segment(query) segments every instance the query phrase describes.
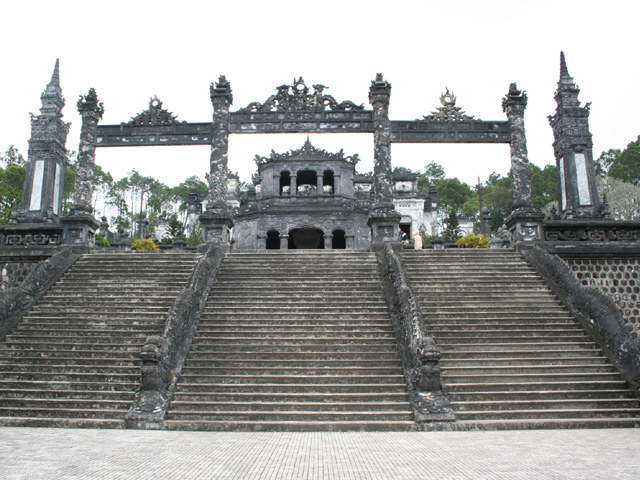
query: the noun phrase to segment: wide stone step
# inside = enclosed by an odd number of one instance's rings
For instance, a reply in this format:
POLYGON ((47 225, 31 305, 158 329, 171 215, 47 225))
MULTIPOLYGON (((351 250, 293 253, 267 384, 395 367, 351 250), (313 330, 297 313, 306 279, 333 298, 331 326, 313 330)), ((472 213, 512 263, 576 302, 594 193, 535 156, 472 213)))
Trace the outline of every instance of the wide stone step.
POLYGON ((105 357, 91 358, 84 356, 72 357, 59 355, 61 356, 38 356, 30 355, 24 352, 14 351, 12 355, 0 355, 0 369, 5 365, 29 364, 34 366, 55 365, 72 365, 88 367, 94 366, 115 367, 132 367, 138 370, 140 362, 136 355, 132 354, 130 358, 105 357))
POLYGON ((509 342, 521 339, 545 339, 549 337, 560 339, 564 338, 577 339, 581 339, 586 337, 584 331, 576 327, 570 327, 566 328, 543 328, 521 329, 509 329, 510 336, 506 338, 505 329, 499 328, 477 328, 457 330, 429 329, 439 341, 446 341, 450 339, 455 339, 463 342, 466 339, 475 338, 477 342, 481 342, 488 338, 497 339, 502 339, 509 338, 509 342))
POLYGON ((306 432, 352 432, 356 431, 363 432, 389 432, 398 431, 407 432, 411 430, 414 424, 412 420, 400 421, 378 421, 374 420, 360 421, 347 420, 325 421, 314 420, 296 421, 289 420, 281 421, 272 421, 262 420, 258 422, 254 420, 239 420, 227 421, 211 420, 207 421, 201 420, 166 420, 165 425, 168 430, 209 431, 243 431, 306 432))
POLYGON ((238 330, 201 332, 197 340, 206 342, 211 340, 224 339, 232 340, 260 338, 267 339, 275 338, 280 339, 284 342, 296 341, 302 339, 306 339, 310 340, 321 339, 336 340, 341 339, 345 342, 352 342, 359 339, 388 339, 392 332, 388 331, 377 331, 365 330, 359 331, 352 329, 336 330, 332 329, 312 330, 303 328, 295 330, 273 330, 254 331, 252 335, 247 335, 247 332, 238 330))
MULTIPOLYGON (((130 332, 125 335, 110 335, 108 331, 101 335, 94 331, 85 336, 73 335, 57 335, 56 339, 61 341, 62 344, 76 345, 77 344, 100 344, 104 346, 111 345, 120 346, 139 345, 143 344, 146 339, 145 334, 134 334, 130 332)), ((39 335, 27 335, 13 334, 6 336, 7 340, 14 344, 33 341, 38 343, 45 344, 50 343, 52 336, 46 333, 42 333, 39 335)))
POLYGON ((58 373, 70 374, 77 373, 88 374, 93 373, 109 375, 114 374, 134 374, 139 373, 139 367, 132 365, 113 365, 109 364, 97 365, 57 364, 44 364, 36 365, 29 363, 20 363, 14 362, 8 363, 4 362, 0 362, 0 373, 8 375, 15 373, 31 373, 37 375, 43 374, 58 373))
POLYGON ((538 318, 520 318, 512 319, 503 317, 492 320, 470 318, 462 319, 440 319, 426 318, 427 329, 431 332, 450 331, 448 332, 490 328, 499 328, 503 330, 515 330, 531 328, 534 327, 540 329, 557 327, 561 328, 577 326, 575 320, 571 318, 553 320, 546 317, 538 318))
POLYGON ((279 314, 314 314, 318 315, 331 314, 348 314, 353 315, 374 314, 378 315, 383 314, 388 314, 388 307, 383 304, 371 304, 367 306, 349 305, 326 306, 302 305, 293 303, 287 306, 280 307, 260 304, 259 306, 249 306, 219 305, 214 302, 207 305, 205 312, 209 315, 221 314, 236 315, 240 313, 247 315, 245 316, 279 314))
POLYGON ((77 398, 43 398, 31 397, 19 398, 5 397, 3 391, 0 399, 0 409, 6 412, 9 408, 20 412, 26 409, 95 409, 99 410, 104 409, 114 409, 122 411, 126 411, 131 404, 131 400, 98 399, 98 398, 83 399, 77 398))
POLYGON ((551 333, 546 335, 540 332, 534 335, 529 335, 523 334, 510 336, 504 335, 498 333, 485 336, 467 334, 469 335, 437 335, 436 341, 439 346, 452 345, 460 346, 463 345, 477 345, 485 348, 487 344, 508 344, 563 343, 579 343, 587 340, 586 335, 582 332, 575 334, 553 334, 551 333))
POLYGON ((437 344, 443 355, 448 354, 456 354, 459 352, 492 352, 493 355, 496 352, 513 352, 553 350, 565 349, 573 351, 581 349, 592 350, 596 348, 594 343, 589 340, 583 340, 581 341, 569 341, 521 342, 517 342, 509 343, 505 342, 457 343, 438 341, 437 344))
POLYGON ((539 374, 556 373, 561 374, 565 373, 570 374, 585 374, 611 372, 616 372, 615 368, 610 364, 585 364, 581 365, 520 365, 500 366, 496 365, 472 367, 448 367, 442 371, 446 378, 453 374, 457 377, 467 375, 471 378, 477 375, 499 375, 522 374, 539 374))
POLYGON ((281 412, 303 412, 314 413, 343 412, 359 412, 363 411, 380 412, 401 412, 408 416, 411 412, 406 401, 394 402, 371 401, 367 402, 359 401, 322 402, 282 401, 260 401, 253 399, 249 401, 240 401, 226 402, 182 400, 173 400, 171 416, 173 418, 182 414, 199 415, 215 415, 219 412, 243 412, 247 411, 272 413, 281 412))
POLYGON ((308 375, 296 374, 288 375, 280 373, 281 374, 256 374, 250 378, 245 375, 216 375, 192 374, 187 371, 181 375, 182 381, 189 383, 226 383, 230 384, 235 383, 247 383, 254 384, 254 388, 262 384, 283 383, 292 384, 307 384, 311 383, 320 384, 348 384, 359 385, 377 383, 381 384, 390 383, 400 383, 404 381, 404 376, 401 374, 349 374, 345 375, 333 374, 328 374, 320 375, 314 374, 308 375))
POLYGON ((612 408, 590 409, 591 408, 579 409, 549 409, 527 410, 511 410, 507 411, 503 410, 485 411, 464 411, 456 412, 456 418, 460 420, 497 419, 542 419, 565 418, 583 419, 602 418, 635 418, 640 416, 640 409, 612 408))
POLYGON ((394 341, 360 341, 348 343, 338 341, 331 343, 327 341, 309 342, 300 342, 284 344, 278 341, 266 341, 250 340, 233 344, 223 341, 200 341, 196 338, 192 345, 192 352, 209 355, 213 351, 223 354, 250 351, 257 353, 280 354, 297 354, 301 353, 322 354, 358 352, 384 352, 397 354, 397 348, 394 341))
POLYGON ((460 367, 486 367, 497 366, 501 367, 514 366, 565 365, 593 365, 608 364, 609 360, 605 357, 601 356, 579 356, 575 355, 572 357, 560 357, 554 356, 546 357, 536 357, 520 358, 513 356, 505 356, 501 358, 467 358, 463 359, 453 358, 445 358, 441 360, 441 367, 445 368, 460 367))
POLYGON ((16 334, 27 336, 38 336, 44 334, 54 337, 76 335, 81 337, 88 336, 93 336, 100 337, 109 336, 113 338, 118 338, 127 337, 132 335, 138 338, 142 335, 148 335, 158 333, 158 327, 154 326, 134 325, 123 328, 116 328, 110 325, 99 326, 95 325, 80 325, 80 324, 64 326, 60 328, 55 328, 50 325, 34 325, 29 326, 24 324, 15 330, 16 334))
POLYGON ((484 382, 478 382, 461 379, 457 382, 447 382, 446 388, 450 393, 465 392, 476 392, 480 391, 487 392, 538 391, 549 391, 572 390, 578 391, 587 390, 619 390, 627 388, 627 384, 619 378, 614 378, 608 375, 606 379, 572 380, 559 378, 553 379, 549 378, 540 380, 521 378, 515 381, 501 381, 497 382, 490 379, 484 382))
POLYGON ((253 321, 270 321, 291 320, 295 321, 316 320, 338 320, 348 322, 353 320, 360 321, 373 320, 375 321, 390 320, 388 313, 347 312, 343 313, 338 312, 332 313, 295 312, 287 313, 252 313, 244 315, 241 312, 225 314, 222 312, 216 313, 206 310, 202 315, 202 321, 216 320, 227 320, 232 322, 253 321))
POLYGON ((567 418, 554 418, 552 419, 522 419, 478 420, 458 420, 456 423, 456 430, 461 431, 490 430, 494 431, 501 430, 556 429, 590 429, 613 428, 640 428, 640 418, 583 418, 579 419, 567 418))
POLYGON ((201 382, 197 383, 181 381, 179 385, 177 394, 194 393, 211 393, 276 394, 359 394, 384 394, 391 393, 406 394, 406 387, 404 382, 378 383, 296 383, 261 383, 257 385, 253 383, 234 382, 230 383, 211 383, 201 382))
POLYGON ((281 367, 261 366, 257 367, 243 366, 239 367, 223 366, 196 366, 189 364, 183 368, 183 375, 194 376, 194 375, 211 376, 249 376, 253 379, 259 377, 267 376, 271 377, 312 376, 322 377, 326 376, 339 377, 393 376, 401 374, 402 370, 397 366, 388 367, 380 366, 373 367, 353 366, 291 366, 281 367))
MULTIPOLYGON (((24 399, 55 399, 53 400, 61 399, 64 401, 75 399, 87 401, 105 400, 114 401, 119 401, 123 403, 123 408, 128 408, 133 400, 134 396, 134 391, 88 390, 45 389, 15 388, 17 389, 2 389, 1 394, 3 399, 15 399, 20 402, 24 399)), ((4 404, 0 399, 0 405, 4 404)))
POLYGON ((0 387, 3 392, 9 390, 32 390, 57 392, 61 392, 69 390, 77 391, 81 394, 88 391, 105 392, 127 392, 133 395, 139 384, 139 379, 127 381, 112 381, 108 382, 100 381, 82 381, 83 379, 71 381, 63 380, 52 380, 48 379, 42 380, 20 380, 0 378, 0 387))
POLYGON ((27 407, 20 408, 16 407, 4 407, 0 406, 0 417, 27 417, 31 418, 36 417, 63 418, 86 418, 107 419, 124 418, 128 409, 108 408, 90 408, 86 409, 74 408, 66 408, 62 407, 58 408, 51 407, 47 408, 45 407, 41 408, 27 407))
POLYGON ((452 406, 456 412, 479 411, 490 411, 505 410, 509 411, 526 410, 539 410, 594 409, 638 409, 640 414, 640 401, 636 399, 613 398, 605 399, 586 399, 554 399, 520 400, 478 401, 452 401, 452 406))
POLYGON ((92 353, 95 355, 103 355, 106 350, 114 355, 119 356, 133 352, 139 354, 141 348, 144 342, 126 344, 113 342, 105 342, 83 343, 79 345, 73 341, 61 342, 57 340, 53 348, 48 338, 38 342, 31 340, 24 342, 12 342, 7 351, 27 351, 31 352, 56 351, 66 355, 69 351, 74 351, 82 355, 92 353))
MULTIPOLYGON (((321 368, 329 370, 337 368, 359 368, 364 367, 372 369, 380 368, 389 369, 393 369, 396 373, 402 365, 399 359, 383 360, 339 359, 332 360, 321 358, 310 360, 300 359, 263 360, 259 364, 268 370, 291 368, 321 368)), ((255 369, 256 364, 255 360, 244 357, 244 360, 212 359, 202 360, 190 359, 186 368, 188 368, 194 371, 199 368, 210 369, 246 368, 255 369)))
POLYGON ((515 358, 529 359, 534 358, 543 359, 556 359, 582 357, 592 356, 591 357, 601 356, 602 352, 592 343, 587 343, 586 346, 579 347, 565 346, 559 349, 552 348, 538 349, 534 348, 522 349, 513 348, 509 349, 478 350, 465 350, 441 351, 443 361, 451 361, 455 360, 462 361, 481 362, 487 359, 504 359, 509 360, 515 358))
POLYGON ((381 329, 393 331, 389 320, 367 320, 369 319, 347 320, 340 319, 300 320, 281 319, 268 321, 262 320, 211 320, 201 321, 198 327, 199 334, 209 331, 220 331, 231 328, 232 329, 255 331, 256 328, 260 329, 300 327, 314 329, 331 328, 336 327, 340 328, 365 329, 381 329))
POLYGON ((301 362, 320 361, 329 362, 338 361, 353 364, 374 360, 380 365, 399 361, 397 351, 392 347, 385 350, 377 349, 347 351, 336 349, 332 351, 318 350, 313 352, 307 351, 276 352, 272 351, 248 351, 240 349, 236 350, 220 351, 213 352, 207 351, 192 350, 189 355, 189 364, 197 365, 201 362, 206 363, 231 361, 262 362, 271 361, 275 362, 284 361, 296 361, 301 362))
POLYGON ((30 330, 34 329, 45 330, 63 330, 72 331, 76 329, 94 329, 98 330, 112 329, 125 331, 126 330, 145 331, 158 332, 161 328, 161 324, 156 319, 152 320, 145 320, 139 319, 133 322, 107 321, 84 319, 67 319, 63 318, 57 319, 51 318, 35 320, 32 318, 25 319, 15 331, 30 330))
POLYGON ((303 324, 296 327, 289 325, 278 326, 271 324, 272 325, 262 326, 251 325, 244 328, 234 325, 229 325, 228 327, 200 328, 199 337, 204 338, 210 338, 220 335, 227 336, 247 336, 251 337, 260 336, 267 336, 275 334, 281 335, 293 335, 291 336, 310 334, 325 334, 333 336, 344 334, 348 336, 352 334, 365 335, 393 335, 393 330, 391 326, 382 326, 377 328, 369 326, 337 325, 322 326, 306 325, 303 324))
POLYGON ((106 382, 114 382, 119 383, 128 382, 139 383, 140 375, 139 370, 131 373, 119 373, 115 372, 111 373, 77 372, 41 372, 37 371, 25 372, 9 372, 0 370, 0 375, 3 380, 8 381, 12 380, 39 381, 76 382, 95 382, 99 381, 106 382))
POLYGON ((30 344, 21 344, 22 348, 16 348, 12 344, 9 348, 4 345, 0 345, 0 356, 3 358, 40 358, 44 359, 65 358, 76 358, 81 362, 83 358, 96 360, 105 359, 117 361, 119 358, 128 359, 139 360, 139 349, 132 348, 116 349, 111 348, 107 349, 102 348, 96 349, 91 349, 77 348, 75 345, 69 348, 62 348, 58 345, 53 346, 50 344, 44 345, 36 351, 32 348, 30 344))
MULTIPOLYGON (((400 392, 368 393, 364 392, 354 393, 272 393, 250 392, 177 392, 171 405, 182 403, 237 403, 243 404, 258 403, 266 403, 275 404, 287 402, 292 403, 301 403, 321 405, 326 403, 331 404, 347 403, 352 404, 375 404, 406 402, 408 401, 408 394, 400 392)), ((407 410, 407 404, 405 403, 403 408, 407 410)))
POLYGON ((238 411, 218 411, 214 412, 202 411, 176 411, 172 410, 167 417, 172 420, 203 420, 207 419, 221 421, 252 421, 256 422, 269 421, 284 421, 288 422, 297 421, 338 421, 342 420, 357 421, 377 420, 382 421, 411 421, 409 412, 385 411, 355 411, 313 412, 288 410, 284 411, 254 411, 250 410, 238 411))
POLYGON ((385 337, 350 336, 349 338, 339 337, 332 337, 324 335, 309 338, 304 336, 295 337, 283 336, 275 336, 255 338, 221 336, 213 337, 196 337, 193 342, 194 346, 198 345, 204 347, 205 345, 209 348, 215 348, 219 346, 244 346, 249 349, 259 346, 272 348, 275 352, 284 349, 293 349, 300 348, 307 349, 313 346, 320 347, 324 349, 332 346, 336 348, 355 347, 365 348, 371 346, 375 347, 384 346, 395 347, 395 340, 385 337))
POLYGON ((501 374, 497 373, 454 375, 443 371, 443 380, 447 386, 459 383, 473 383, 477 384, 492 383, 519 383, 524 381, 529 382, 554 382, 558 381, 573 382, 604 381, 613 381, 621 379, 619 373, 615 372, 569 373, 571 372, 553 373, 505 373, 501 374))
POLYGON ((449 392, 450 400, 456 402, 481 402, 516 401, 547 400, 560 399, 558 400, 573 399, 579 400, 586 399, 604 399, 611 398, 616 399, 620 398, 638 400, 631 390, 623 390, 613 389, 609 390, 601 389, 596 390, 562 390, 518 391, 486 392, 479 391, 475 392, 449 392))

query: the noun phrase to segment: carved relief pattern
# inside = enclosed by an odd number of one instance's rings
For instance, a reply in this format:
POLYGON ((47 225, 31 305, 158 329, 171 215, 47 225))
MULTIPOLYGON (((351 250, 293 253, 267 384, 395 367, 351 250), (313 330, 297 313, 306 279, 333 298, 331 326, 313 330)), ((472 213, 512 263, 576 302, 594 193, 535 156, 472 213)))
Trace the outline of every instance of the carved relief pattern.
POLYGON ((313 92, 310 93, 309 88, 305 83, 301 76, 290 85, 282 85, 277 88, 277 94, 271 96, 263 103, 253 102, 238 111, 242 113, 255 112, 286 111, 324 111, 328 109, 332 111, 363 111, 365 107, 356 104, 350 101, 345 101, 338 103, 335 98, 329 95, 323 94, 324 89, 329 88, 323 85, 317 84, 312 86, 313 92))
POLYGON ((280 154, 272 150, 269 157, 255 155, 255 162, 259 165, 267 163, 271 161, 277 161, 295 159, 302 157, 306 159, 315 159, 330 160, 345 161, 348 163, 356 164, 359 160, 357 153, 352 156, 345 156, 343 149, 336 153, 331 153, 323 149, 320 149, 313 146, 308 137, 306 142, 300 149, 294 150, 280 154))
POLYGON ((524 112, 527 105, 527 97, 526 92, 518 90, 516 84, 511 83, 508 95, 502 101, 503 111, 507 114, 511 136, 511 169, 513 177, 513 183, 514 209, 523 208, 533 209, 531 189, 531 182, 524 124, 524 112))
POLYGON ((35 245, 43 246, 50 245, 60 245, 62 242, 62 233, 56 233, 14 233, 12 234, 0 235, 0 244, 8 246, 35 245))
POLYGON ((185 122, 178 122, 177 117, 167 110, 162 108, 163 102, 158 99, 158 97, 152 97, 149 102, 149 108, 146 110, 133 117, 129 124, 140 125, 168 125, 176 123, 187 123, 185 122))
POLYGON ((384 80, 381 74, 377 74, 376 79, 371 83, 369 95, 370 102, 373 106, 374 132, 374 193, 375 199, 374 210, 383 208, 393 210, 392 195, 392 177, 391 154, 390 148, 391 144, 391 124, 389 118, 389 105, 391 86, 388 82, 384 80))
POLYGON ((431 121, 465 121, 474 120, 473 116, 466 115, 464 111, 455 105, 456 101, 455 95, 447 88, 445 93, 441 94, 440 99, 442 106, 437 108, 437 111, 431 113, 431 115, 422 117, 426 120, 431 121))
POLYGON ((570 229, 552 229, 545 227, 544 237, 546 241, 597 241, 620 242, 625 242, 640 241, 640 229, 636 228, 626 228, 619 226, 612 226, 608 228, 592 228, 570 229))
POLYGON ((86 96, 81 96, 77 104, 78 110, 82 117, 82 124, 78 157, 78 163, 74 194, 74 204, 71 215, 82 214, 91 214, 93 211, 92 204, 93 184, 95 161, 95 151, 97 128, 98 120, 103 117, 104 109, 103 103, 99 102, 95 89, 91 88, 86 96))
POLYGON ((232 102, 232 97, 230 84, 224 76, 220 76, 218 82, 210 86, 210 95, 214 110, 212 126, 212 137, 210 161, 210 171, 206 176, 209 186, 209 194, 207 206, 207 210, 219 209, 228 210, 226 199, 227 190, 229 121, 229 108, 232 102))

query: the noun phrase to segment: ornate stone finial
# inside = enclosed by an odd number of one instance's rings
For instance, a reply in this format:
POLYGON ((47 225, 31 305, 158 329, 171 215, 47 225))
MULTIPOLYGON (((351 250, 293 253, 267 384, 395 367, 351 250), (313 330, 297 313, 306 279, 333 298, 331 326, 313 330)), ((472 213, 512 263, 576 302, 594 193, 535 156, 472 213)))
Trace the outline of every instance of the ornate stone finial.
POLYGON ((611 218, 611 213, 610 208, 607 197, 605 192, 603 195, 602 205, 601 203, 602 218, 609 219, 611 218))
POLYGON ((384 101, 388 103, 390 95, 391 88, 391 84, 383 79, 382 73, 377 73, 375 80, 372 81, 369 92, 369 100, 372 105, 377 102, 384 101))
POLYGON ((98 97, 94 88, 90 88, 88 93, 85 97, 81 95, 78 101, 77 106, 78 110, 81 115, 96 115, 96 119, 101 119, 103 115, 104 111, 104 104, 98 101, 98 97))
POLYGON ((60 83, 59 64, 59 59, 58 57, 55 64, 53 73, 49 85, 60 87, 60 83))
POLYGON ((526 106, 528 101, 526 91, 522 91, 518 90, 516 82, 510 83, 509 91, 506 97, 503 98, 502 104, 503 112, 506 113, 508 108, 512 106, 520 106, 523 110, 526 106))
POLYGON ((437 108, 437 111, 433 112, 428 116, 423 116, 424 120, 435 121, 463 121, 474 120, 473 116, 466 115, 464 111, 459 107, 456 106, 456 96, 446 88, 446 92, 441 94, 440 99, 442 106, 437 108))
POLYGON ((563 51, 561 51, 560 54, 560 76, 561 78, 570 76, 568 70, 565 59, 565 56, 563 51))
POLYGON ((51 79, 41 97, 42 106, 40 110, 42 115, 53 115, 62 117, 61 111, 65 104, 65 100, 62 94, 62 90, 60 84, 59 60, 57 58, 51 79))
POLYGON ((212 102, 218 99, 223 99, 228 102, 229 105, 231 105, 233 101, 232 90, 231 92, 230 82, 227 80, 225 75, 220 75, 218 81, 210 84, 210 97, 212 102))

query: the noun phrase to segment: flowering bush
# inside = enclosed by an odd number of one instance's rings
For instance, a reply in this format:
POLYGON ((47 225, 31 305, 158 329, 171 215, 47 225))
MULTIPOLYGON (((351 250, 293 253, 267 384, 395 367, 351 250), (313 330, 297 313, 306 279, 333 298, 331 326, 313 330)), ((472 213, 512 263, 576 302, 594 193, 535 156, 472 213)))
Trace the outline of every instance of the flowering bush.
POLYGON ((131 247, 132 249, 137 250, 159 250, 159 249, 152 239, 148 238, 150 239, 138 239, 132 242, 131 247))
POLYGON ((480 234, 477 235, 473 234, 468 234, 456 241, 458 248, 489 248, 489 243, 487 239, 484 235, 480 234))

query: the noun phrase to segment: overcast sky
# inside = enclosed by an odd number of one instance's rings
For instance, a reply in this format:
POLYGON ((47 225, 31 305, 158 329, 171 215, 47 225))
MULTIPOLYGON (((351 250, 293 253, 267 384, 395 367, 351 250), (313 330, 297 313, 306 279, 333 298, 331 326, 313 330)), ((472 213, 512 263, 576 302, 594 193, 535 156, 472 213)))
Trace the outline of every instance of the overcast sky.
MULTIPOLYGON (((500 103, 512 81, 528 92, 529 102, 525 115, 530 162, 540 166, 553 163, 552 132, 546 117, 555 111, 554 93, 559 75, 559 52, 564 49, 570 73, 581 88, 580 101, 592 102, 590 122, 596 159, 604 149, 623 148, 640 134, 640 74, 638 27, 640 3, 635 0, 471 1, 256 1, 104 1, 2 1, 0 39, 1 85, 0 150, 13 144, 26 155, 30 131, 29 112, 39 113, 40 95, 50 78, 56 58, 60 58, 61 84, 67 103, 63 112, 66 121, 72 123, 66 148, 77 151, 81 120, 76 108, 77 98, 93 86, 106 107, 102 124, 120 124, 147 108, 150 97, 157 95, 180 120, 205 123, 213 116, 208 86, 223 73, 231 83, 233 98, 232 112, 254 101, 263 102, 282 84, 291 84, 294 77, 303 76, 308 86, 321 82, 338 101, 350 100, 369 109, 368 88, 378 71, 392 84, 390 112, 391 120, 414 120, 440 107, 439 96, 448 86, 465 112, 482 120, 505 120, 500 103)), ((173 186, 191 175, 203 176, 208 169, 209 146, 98 148, 96 161, 118 179, 134 168, 173 186)), ((392 145, 392 163, 418 170, 433 160, 443 165, 448 175, 473 184, 495 171, 505 175, 510 167, 509 145, 392 145)), ((300 148, 306 135, 231 135, 228 166, 247 182, 255 169, 254 156, 300 148)), ((369 134, 311 135, 316 147, 360 154, 359 172, 372 171, 373 139, 369 134)))

